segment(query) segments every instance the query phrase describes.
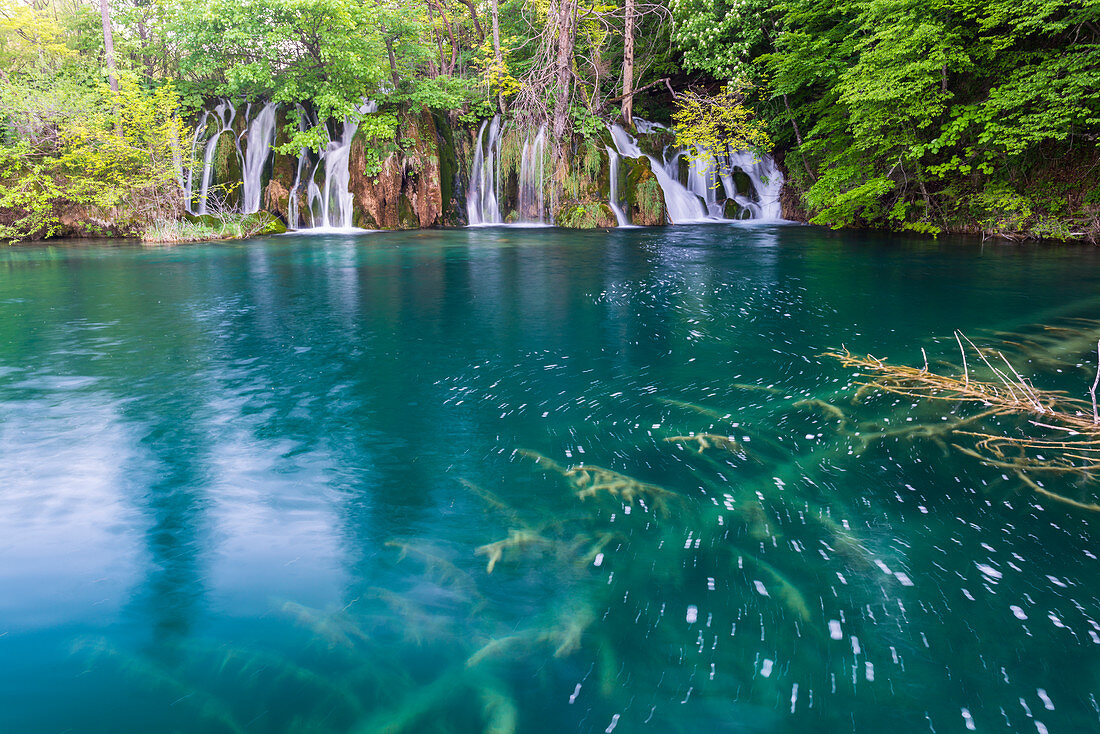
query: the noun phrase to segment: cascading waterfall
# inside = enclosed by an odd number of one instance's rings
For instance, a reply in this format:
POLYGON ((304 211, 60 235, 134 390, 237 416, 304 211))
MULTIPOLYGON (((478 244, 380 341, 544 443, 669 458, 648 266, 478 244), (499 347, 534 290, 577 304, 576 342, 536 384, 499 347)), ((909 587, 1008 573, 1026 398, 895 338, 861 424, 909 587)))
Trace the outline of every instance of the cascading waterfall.
POLYGON ((466 202, 469 225, 499 224, 503 223, 496 190, 501 133, 503 128, 499 116, 494 116, 491 121, 483 121, 478 134, 466 202))
POLYGON ((751 151, 738 151, 727 156, 729 175, 732 188, 732 169, 740 169, 749 178, 759 198, 758 202, 745 202, 739 192, 730 191, 730 196, 754 213, 753 219, 777 221, 782 219, 782 210, 780 199, 784 178, 773 158, 769 156, 757 156, 751 151), (746 206, 750 203, 755 206, 746 206))
POLYGON ((231 132, 236 115, 236 109, 228 100, 224 100, 215 107, 213 113, 218 127, 206 143, 204 153, 201 188, 200 189, 197 210, 194 212, 201 216, 207 214, 209 190, 213 174, 213 158, 216 152, 218 141, 221 135, 226 132, 231 132))
MULTIPOLYGON (((724 185, 719 179, 717 161, 711 158, 697 158, 689 160, 687 182, 689 189, 704 202, 708 215, 715 218, 722 218, 724 215, 722 202, 719 198, 719 187, 724 185)), ((678 172, 679 160, 683 153, 679 152, 673 158, 674 171, 678 172)))
MULTIPOLYGON (((300 215, 298 205, 298 195, 303 179, 303 175, 309 166, 309 148, 300 148, 296 169, 295 178, 289 191, 287 210, 287 225, 289 229, 298 229, 300 221, 300 215)), ((296 105, 298 116, 298 127, 300 132, 307 130, 309 126, 308 115, 303 107, 296 105)))
MULTIPOLYGON (((329 142, 321 153, 306 191, 313 229, 354 229, 353 218, 353 197, 349 187, 350 179, 349 161, 351 145, 359 125, 358 120, 344 119, 341 135, 336 139, 329 142), (317 173, 323 169, 323 183, 320 187, 316 182, 317 173)), ((366 100, 358 109, 359 114, 369 114, 377 111, 377 103, 366 100)))
MULTIPOLYGON (((606 146, 610 171, 609 204, 619 226, 631 226, 619 198, 619 178, 623 157, 646 157, 661 189, 671 224, 723 220, 728 199, 737 203, 753 220, 781 220, 780 193, 784 180, 773 158, 742 150, 683 163, 684 151, 669 146, 660 159, 642 152, 636 138, 617 125, 609 127, 614 146, 606 146), (738 190, 737 181, 751 183, 745 191, 738 190)), ((336 127, 339 131, 317 155, 304 148, 300 153, 287 207, 288 226, 293 230, 305 219, 313 229, 353 229, 354 218, 349 169, 350 149, 359 126, 357 117, 336 127), (304 189, 308 203, 308 217, 300 211, 299 197, 304 189)), ((243 133, 231 135, 241 167, 240 211, 253 214, 262 208, 264 174, 272 158, 277 126, 277 104, 248 104, 243 113, 243 133)), ((479 126, 466 203, 470 225, 504 224, 500 195, 502 178, 501 153, 507 124, 498 115, 479 126)), ((191 154, 195 161, 202 145, 202 170, 181 171, 180 181, 187 211, 201 215, 211 210, 216 158, 222 134, 233 131, 238 111, 230 100, 222 100, 211 109, 204 110, 192 137, 191 154)), ((514 181, 517 225, 547 225, 546 125, 527 133, 520 148, 518 177, 514 181)), ((641 134, 668 130, 659 124, 636 119, 635 124, 641 134)), ((299 105, 299 130, 306 130, 314 123, 299 105)), ((360 115, 377 111, 376 103, 366 100, 358 110, 360 115)))
POLYGON ((616 148, 621 155, 633 158, 645 156, 650 162, 652 172, 656 177, 662 190, 669 218, 672 224, 677 224, 706 221, 710 218, 702 202, 697 196, 682 185, 666 168, 666 163, 644 153, 638 146, 636 140, 619 125, 611 125, 610 130, 616 148))
POLYGON ((609 146, 605 146, 609 159, 609 205, 613 212, 616 218, 617 226, 622 227, 631 226, 629 220, 619 204, 618 187, 619 168, 621 159, 619 154, 616 150, 609 146))
POLYGON ((185 169, 181 164, 181 186, 184 196, 184 206, 188 213, 194 213, 193 191, 194 175, 194 162, 197 158, 197 150, 200 138, 206 127, 210 115, 209 111, 204 110, 193 135, 189 164, 185 169))
MULTIPOLYGON (((773 158, 746 150, 691 160, 687 166, 686 186, 680 184, 680 160, 685 152, 671 149, 665 153, 663 162, 646 155, 662 188, 672 224, 725 218, 723 200, 732 199, 756 220, 782 221, 780 197, 784 179, 773 158), (756 199, 752 198, 749 191, 738 191, 734 174, 739 171, 750 180, 756 199), (674 184, 670 189, 665 187, 666 178, 674 184), (690 195, 695 201, 688 201, 690 195)), ((619 152, 624 155, 635 157, 642 154, 634 139, 619 126, 612 126, 611 131, 619 152)), ((635 126, 642 134, 668 129, 658 124, 635 118, 635 126)))
MULTIPOLYGON (((242 168, 242 189, 241 208, 244 213, 254 213, 260 210, 262 190, 262 177, 265 166, 271 155, 275 137, 277 104, 268 102, 255 117, 248 121, 245 134, 246 142, 245 153, 242 168)), ((246 118, 251 109, 251 104, 246 111, 246 118)))
POLYGON ((544 214, 545 210, 545 139, 546 127, 542 124, 533 139, 527 134, 521 153, 521 165, 518 192, 518 212, 520 222, 545 224, 544 214))

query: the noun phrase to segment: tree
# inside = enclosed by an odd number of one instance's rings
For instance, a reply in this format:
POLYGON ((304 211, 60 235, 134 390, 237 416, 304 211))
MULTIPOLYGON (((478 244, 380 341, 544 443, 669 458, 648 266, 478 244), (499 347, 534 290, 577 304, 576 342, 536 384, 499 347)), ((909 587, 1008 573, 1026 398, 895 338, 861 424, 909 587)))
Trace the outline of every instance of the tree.
POLYGON ((110 86, 112 91, 118 93, 118 83, 115 62, 113 36, 108 0, 99 0, 100 10, 102 19, 105 53, 105 58, 110 86))
POLYGON ((622 107, 622 115, 625 126, 633 126, 633 86, 634 64, 634 27, 635 5, 634 0, 626 0, 625 7, 623 64, 622 107))

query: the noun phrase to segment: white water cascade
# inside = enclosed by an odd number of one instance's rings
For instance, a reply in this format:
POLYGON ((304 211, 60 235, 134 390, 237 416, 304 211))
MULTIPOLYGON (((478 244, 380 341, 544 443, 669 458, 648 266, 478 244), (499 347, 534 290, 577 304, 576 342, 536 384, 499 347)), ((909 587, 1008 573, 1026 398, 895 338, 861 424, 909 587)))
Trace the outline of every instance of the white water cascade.
MULTIPOLYGON (((300 148, 294 180, 289 191, 287 210, 287 223, 288 229, 296 230, 299 226, 300 218, 298 203, 298 193, 301 187, 304 173, 309 169, 309 150, 305 148, 300 148)), ((304 132, 309 126, 308 116, 304 108, 300 105, 296 105, 299 131, 304 132)))
MULTIPOLYGON (((268 102, 255 117, 248 121, 244 136, 246 140, 245 153, 242 168, 242 187, 241 208, 244 213, 254 213, 260 211, 262 188, 262 176, 267 162, 271 156, 275 133, 277 107, 275 103, 268 102)), ((246 111, 246 118, 251 109, 251 104, 246 111)))
POLYGON ((499 171, 498 165, 501 140, 502 125, 499 116, 494 116, 491 121, 483 122, 478 133, 466 200, 468 220, 469 225, 499 224, 503 223, 496 191, 496 184, 499 171))
POLYGON ((236 115, 236 108, 227 100, 223 100, 214 108, 213 115, 216 119, 218 127, 206 143, 204 153, 201 186, 196 214, 204 216, 207 212, 208 196, 213 174, 213 158, 216 152, 218 141, 221 135, 226 132, 230 132, 236 115))
POLYGON ((522 147, 520 176, 518 184, 518 212, 520 222, 545 224, 545 137, 546 129, 544 124, 538 130, 534 138, 528 134, 522 147))
POLYGON ((605 146, 607 152, 609 157, 609 205, 615 216, 618 227, 627 227, 632 226, 629 220, 619 204, 618 185, 619 169, 621 158, 618 152, 609 146, 605 146))
MULTIPOLYGON (((307 198, 311 216, 312 228, 328 230, 353 230, 353 197, 349 189, 350 177, 349 162, 351 145, 359 125, 359 121, 344 119, 341 135, 327 144, 320 157, 308 184, 307 198), (316 181, 318 172, 324 170, 321 186, 316 181)), ((377 103, 366 100, 358 109, 359 114, 369 114, 377 111, 377 103)))
POLYGON ((191 156, 189 166, 185 168, 180 163, 181 173, 181 186, 184 196, 184 205, 187 212, 193 213, 193 195, 194 174, 193 163, 197 157, 197 149, 200 138, 206 127, 210 115, 209 111, 204 110, 192 136, 191 156))
POLYGON ((663 194, 671 224, 678 224, 707 221, 711 219, 702 202, 694 193, 683 186, 667 168, 665 163, 642 152, 634 138, 618 125, 611 125, 610 130, 617 151, 624 156, 634 158, 645 156, 650 162, 652 171, 657 178, 663 194))
MULTIPOLYGON (((780 199, 784 179, 773 159, 768 155, 759 156, 748 149, 708 158, 692 159, 687 166, 686 186, 680 184, 680 164, 684 151, 667 149, 661 162, 651 156, 647 156, 662 188, 672 224, 725 219, 724 203, 726 199, 731 199, 748 212, 752 220, 780 221, 782 217, 780 199), (743 173, 751 183, 752 191, 739 191, 734 178, 737 172, 743 173), (666 188, 666 180, 671 182, 671 188, 666 188)), ((617 126, 612 126, 611 130, 616 146, 621 154, 632 157, 642 155, 634 138, 617 126)), ((635 126, 642 134, 667 129, 658 124, 635 118, 635 126)))
POLYGON ((751 151, 738 151, 727 156, 727 169, 729 173, 722 179, 725 186, 728 177, 730 183, 726 186, 730 197, 751 211, 754 219, 777 221, 782 219, 782 208, 780 202, 780 196, 784 182, 783 176, 772 156, 757 156, 751 151), (759 198, 758 202, 744 201, 745 197, 739 192, 735 192, 732 183, 732 172, 734 168, 740 169, 750 180, 759 198))

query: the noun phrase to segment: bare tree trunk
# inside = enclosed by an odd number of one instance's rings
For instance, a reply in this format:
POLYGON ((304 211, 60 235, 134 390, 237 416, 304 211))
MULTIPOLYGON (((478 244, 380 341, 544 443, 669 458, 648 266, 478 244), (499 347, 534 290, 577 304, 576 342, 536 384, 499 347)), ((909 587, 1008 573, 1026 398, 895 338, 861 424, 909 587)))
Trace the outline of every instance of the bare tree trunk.
MULTIPOLYGON (((500 44, 499 15, 499 0, 492 0, 491 10, 492 30, 492 36, 495 66, 498 75, 503 73, 504 68, 500 44)), ((503 112, 505 108, 504 98, 498 87, 498 105, 503 112)))
MULTIPOLYGON (((440 46, 441 62, 444 74, 449 75, 453 75, 457 62, 458 52, 458 41, 455 35, 450 21, 447 17, 445 7, 441 2, 438 8, 444 28, 448 37, 451 48, 451 53, 449 61, 444 59, 442 51, 442 42, 440 39, 440 46)), ((429 4, 429 14, 433 6, 429 4)))
MULTIPOLYGON (((427 6, 428 21, 429 31, 433 40, 436 41, 439 55, 439 65, 445 65, 444 60, 441 35, 436 33, 434 27, 433 5, 430 2, 427 6)), ((439 70, 434 59, 429 58, 429 77, 434 78, 439 75, 439 70)))
POLYGON ((118 82, 115 64, 113 38, 108 0, 100 0, 100 6, 104 37, 106 61, 110 86, 113 92, 117 94, 118 90, 118 82))
POLYGON ((634 67, 634 33, 635 13, 634 0, 626 0, 625 7, 624 52, 623 64, 622 114, 625 125, 632 129, 633 107, 633 96, 632 91, 634 67))
POLYGON ((575 20, 577 0, 564 0, 560 3, 555 73, 556 94, 553 117, 553 136, 556 144, 560 146, 570 132, 569 102, 571 97, 570 90, 572 78, 572 67, 575 39, 575 20))
POLYGON ((573 65, 577 0, 561 0, 557 24, 558 32, 554 62, 554 72, 555 98, 552 120, 552 159, 553 183, 551 187, 551 212, 555 211, 564 189, 563 185, 567 177, 567 150, 571 149, 572 135, 572 121, 569 108, 572 97, 573 65))
POLYGON ((114 107, 115 127, 116 134, 119 138, 123 137, 122 121, 118 104, 118 96, 119 88, 115 63, 113 38, 108 0, 100 0, 100 8, 104 35, 105 51, 105 57, 110 87, 112 91, 112 102, 114 107))

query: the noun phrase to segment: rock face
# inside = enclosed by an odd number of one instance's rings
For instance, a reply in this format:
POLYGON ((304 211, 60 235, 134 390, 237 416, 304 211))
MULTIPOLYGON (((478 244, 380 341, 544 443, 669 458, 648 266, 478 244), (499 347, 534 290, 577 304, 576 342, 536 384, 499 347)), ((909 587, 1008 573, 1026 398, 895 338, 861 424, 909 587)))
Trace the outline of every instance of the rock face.
MULTIPOLYGON (((460 226, 466 224, 464 200, 472 132, 458 125, 456 116, 424 110, 419 113, 405 112, 398 114, 398 129, 394 140, 377 140, 357 131, 348 148, 348 191, 351 195, 353 225, 367 229, 409 229, 439 226, 460 226)), ((307 193, 311 175, 317 188, 323 188, 323 165, 318 166, 318 155, 308 152, 303 163, 294 156, 274 154, 269 177, 264 186, 263 206, 294 227, 310 227, 307 193)), ((285 144, 285 118, 281 116, 275 146, 285 144)))
POLYGON ((357 135, 352 144, 349 161, 350 189, 353 199, 353 218, 356 226, 371 229, 409 229, 442 225, 444 212, 440 158, 440 140, 435 121, 429 112, 425 111, 417 115, 410 114, 401 116, 396 141, 384 155, 379 172, 369 175, 367 147, 378 144, 357 135))

